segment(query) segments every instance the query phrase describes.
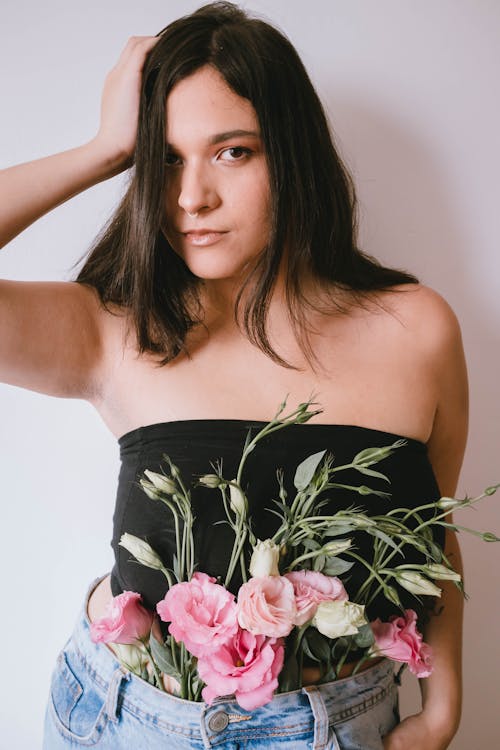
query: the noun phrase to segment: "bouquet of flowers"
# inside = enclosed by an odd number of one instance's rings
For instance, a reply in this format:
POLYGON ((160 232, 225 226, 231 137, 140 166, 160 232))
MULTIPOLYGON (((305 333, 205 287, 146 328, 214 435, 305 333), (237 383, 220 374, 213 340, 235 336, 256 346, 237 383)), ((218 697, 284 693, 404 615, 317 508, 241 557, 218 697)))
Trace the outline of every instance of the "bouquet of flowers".
POLYGON ((256 539, 241 478, 247 458, 265 436, 294 424, 302 424, 321 411, 311 410, 312 399, 285 416, 286 399, 270 422, 253 437, 247 435, 236 477, 229 480, 222 475, 222 463, 212 465, 213 472, 198 478, 199 484, 219 492, 224 519, 234 531, 234 542, 224 582, 196 569, 193 533, 194 518, 190 494, 176 465, 164 454, 167 469, 161 473, 146 470, 139 483, 150 500, 166 504, 173 516, 177 550, 170 568, 146 541, 125 532, 120 542, 140 564, 163 572, 168 582, 168 592, 157 605, 157 615, 169 628, 164 638, 156 616, 142 606, 140 593, 126 591, 113 599, 105 616, 91 625, 92 640, 110 644, 126 668, 157 686, 189 700, 211 702, 219 696, 234 695, 240 706, 249 711, 270 701, 275 691, 283 692, 301 687, 304 656, 318 665, 323 683, 337 678, 348 656, 355 657, 355 672, 367 660, 384 655, 405 665, 420 678, 432 672, 432 653, 417 628, 417 613, 403 607, 400 598, 401 588, 417 597, 440 597, 441 590, 435 581, 450 580, 463 592, 461 578, 434 540, 432 530, 438 527, 464 530, 481 536, 486 541, 500 541, 496 535, 463 528, 446 519, 453 510, 469 507, 497 490, 498 485, 486 489, 480 496, 461 500, 444 497, 413 509, 395 508, 380 516, 368 515, 360 504, 325 515, 326 491, 336 488, 362 495, 375 494, 390 497, 386 492, 339 482, 341 472, 353 469, 363 477, 390 480, 374 466, 405 445, 404 439, 384 447, 367 448, 356 454, 350 463, 338 466, 326 450, 311 455, 299 464, 294 475, 295 497, 287 498, 281 470, 276 471, 280 498, 272 501, 279 525, 271 539, 256 539), (381 594, 400 611, 386 622, 367 619, 366 608, 381 594), (343 582, 356 561, 366 573, 357 592, 349 598, 343 582), (374 555, 368 560, 359 555, 354 541, 360 533, 369 535, 374 555), (420 553, 423 563, 406 563, 403 550, 408 544, 420 553), (237 569, 243 582, 236 596, 228 589, 237 569))

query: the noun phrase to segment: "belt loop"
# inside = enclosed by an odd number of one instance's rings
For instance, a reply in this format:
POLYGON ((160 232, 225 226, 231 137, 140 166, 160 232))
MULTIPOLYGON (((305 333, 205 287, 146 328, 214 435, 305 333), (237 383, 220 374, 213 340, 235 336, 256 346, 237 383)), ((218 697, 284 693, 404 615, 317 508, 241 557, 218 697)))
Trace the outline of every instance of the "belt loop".
POLYGON ((211 707, 208 703, 204 703, 200 715, 200 731, 203 743, 204 748, 209 750, 212 746, 210 740, 208 736, 206 725, 206 715, 211 707))
POLYGON ((314 685, 302 687, 302 692, 306 694, 309 700, 314 718, 314 737, 312 750, 326 750, 327 746, 333 750, 341 750, 333 729, 332 732, 332 744, 329 746, 329 717, 323 697, 320 690, 314 685))
POLYGON ((105 711, 109 719, 113 722, 118 722, 120 691, 122 680, 130 680, 130 673, 125 671, 121 668, 117 668, 114 672, 109 683, 105 707, 105 711))

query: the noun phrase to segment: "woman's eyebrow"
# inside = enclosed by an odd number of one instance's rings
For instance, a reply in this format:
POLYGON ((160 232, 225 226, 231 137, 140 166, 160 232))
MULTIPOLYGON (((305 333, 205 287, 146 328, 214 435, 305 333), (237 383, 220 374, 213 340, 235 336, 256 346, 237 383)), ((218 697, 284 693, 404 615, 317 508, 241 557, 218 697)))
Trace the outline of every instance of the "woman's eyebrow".
MULTIPOLYGON (((261 136, 259 132, 242 129, 234 129, 234 130, 218 133, 211 136, 207 139, 208 145, 216 145, 238 137, 247 137, 260 138, 261 136)), ((174 151, 176 150, 173 144, 167 143, 167 150, 174 151)))
POLYGON ((213 145, 229 140, 236 137, 251 137, 260 138, 260 133, 256 131, 250 131, 242 129, 236 129, 234 130, 228 131, 216 134, 212 136, 208 139, 210 144, 213 145))

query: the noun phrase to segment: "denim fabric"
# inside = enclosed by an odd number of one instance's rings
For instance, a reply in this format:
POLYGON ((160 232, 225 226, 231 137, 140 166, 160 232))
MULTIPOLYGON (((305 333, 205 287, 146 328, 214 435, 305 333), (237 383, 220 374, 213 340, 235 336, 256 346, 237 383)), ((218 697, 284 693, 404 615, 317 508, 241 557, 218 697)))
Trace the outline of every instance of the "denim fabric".
POLYGON ((269 704, 252 711, 245 711, 233 700, 222 697, 211 705, 186 701, 162 692, 120 667, 109 648, 91 642, 86 605, 74 631, 59 657, 53 674, 45 725, 43 750, 97 746, 101 750, 140 748, 147 750, 198 750, 214 748, 221 750, 260 750, 271 748, 283 750, 382 750, 382 738, 399 722, 397 689, 391 662, 385 660, 353 677, 276 696, 269 704))

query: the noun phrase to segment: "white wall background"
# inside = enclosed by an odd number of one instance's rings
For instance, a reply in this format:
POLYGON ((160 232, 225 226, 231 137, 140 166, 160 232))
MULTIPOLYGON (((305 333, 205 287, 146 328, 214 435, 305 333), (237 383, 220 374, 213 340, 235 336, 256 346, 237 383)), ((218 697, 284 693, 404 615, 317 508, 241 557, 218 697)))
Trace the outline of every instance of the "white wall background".
MULTIPOLYGON (((471 398, 470 438, 458 494, 474 494, 500 479, 500 402, 496 385, 500 368, 499 219, 500 111, 497 74, 500 69, 500 3, 495 0, 276 0, 252 0, 244 5, 278 23, 296 45, 329 110, 342 152, 355 175, 361 206, 361 244, 388 264, 408 267, 447 298, 461 320, 470 374, 471 398)), ((0 734, 2 747, 23 750, 39 748, 46 695, 55 656, 69 634, 88 581, 111 568, 110 534, 118 461, 117 443, 86 403, 60 400, 0 385, 1 546, 0 559, 3 604, 1 618, 0 734)), ((3 0, 0 39, 0 164, 5 166, 68 148, 90 139, 97 127, 101 84, 130 34, 150 34, 202 3, 192 1, 67 0, 3 0)), ((465 705, 461 728, 452 750, 495 747, 500 729, 499 698, 498 578, 500 547, 464 537, 463 546, 470 599, 465 611, 465 705)), ((80 196, 34 225, 0 254, 0 274, 7 279, 70 279, 70 266, 79 258, 115 204, 121 185, 119 177, 80 196)), ((481 529, 500 530, 499 502, 494 496, 462 520, 481 529)), ((403 690, 404 711, 414 710, 418 688, 410 681, 403 690)))

